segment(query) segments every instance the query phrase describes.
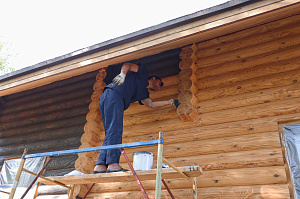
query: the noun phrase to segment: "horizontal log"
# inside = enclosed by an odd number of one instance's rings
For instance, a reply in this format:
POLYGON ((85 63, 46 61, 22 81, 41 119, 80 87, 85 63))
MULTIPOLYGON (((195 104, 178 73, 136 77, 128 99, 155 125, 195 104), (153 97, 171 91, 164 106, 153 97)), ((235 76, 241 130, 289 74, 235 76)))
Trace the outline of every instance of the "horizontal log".
POLYGON ((12 121, 8 123, 2 124, 0 127, 0 131, 8 130, 11 129, 15 128, 19 128, 23 127, 27 125, 36 125, 36 124, 49 122, 55 120, 59 120, 64 118, 77 116, 80 115, 85 114, 88 112, 88 108, 87 105, 83 105, 83 106, 76 107, 71 109, 61 110, 49 113, 50 114, 44 115, 40 115, 26 118, 26 120, 12 121))
POLYGON ((47 171, 49 170, 46 170, 44 174, 42 175, 46 177, 55 176, 63 176, 75 170, 75 168, 70 168, 66 169, 52 170, 47 171))
POLYGON ((38 109, 39 107, 46 106, 52 106, 53 104, 57 104, 62 103, 71 99, 78 99, 86 97, 84 96, 88 96, 90 97, 92 93, 92 89, 90 87, 77 90, 67 93, 63 93, 59 95, 57 94, 53 96, 42 97, 37 99, 32 100, 26 103, 25 102, 21 102, 17 104, 10 105, 5 103, 5 107, 10 107, 8 108, 4 108, 2 114, 1 112, 1 116, 3 115, 12 114, 17 112, 21 112, 32 109, 38 109))
MULTIPOLYGON (((214 154, 193 156, 189 155, 183 156, 181 157, 167 158, 171 163, 178 167, 189 165, 194 165, 194 164, 198 165, 202 168, 204 172, 212 170, 238 169, 243 168, 265 167, 276 166, 283 166, 284 164, 282 153, 282 148, 276 148, 274 149, 261 149, 257 150, 245 151, 234 152, 214 154)), ((128 167, 123 157, 120 162, 124 167, 128 167)), ((156 159, 155 157, 153 164, 155 168, 156 163, 156 159)), ((127 154, 131 157, 131 152, 127 154)))
MULTIPOLYGON (((162 129, 164 142, 165 144, 169 144, 180 143, 211 139, 222 138, 252 134, 270 132, 274 132, 278 130, 278 123, 270 118, 263 119, 259 119, 242 121, 220 124, 212 125, 207 126, 195 127, 191 125, 181 129, 176 126, 172 129, 168 130, 166 129, 162 129)), ((130 131, 130 135, 126 130, 123 134, 123 143, 142 142, 140 141, 157 140, 158 138, 158 132, 150 132, 150 131, 145 134, 141 134, 137 131, 130 131)), ((183 124, 186 122, 179 121, 178 124, 183 124)))
POLYGON ((39 186, 38 191, 38 196, 45 195, 52 195, 67 194, 68 190, 67 188, 57 185, 50 186, 48 185, 41 185, 43 186, 39 186))
MULTIPOLYGON (((284 49, 281 49, 271 53, 263 53, 258 55, 229 62, 220 63, 213 66, 202 68, 198 68, 198 69, 195 73, 196 75, 199 79, 223 74, 232 71, 240 70, 253 67, 259 65, 269 64, 271 65, 279 61, 291 59, 299 56, 298 54, 299 46, 296 46, 288 48, 284 49)), ((197 65, 201 64, 201 60, 197 60, 196 65, 197 65)))
POLYGON ((168 105, 170 106, 166 106, 163 108, 159 109, 155 109, 145 112, 132 115, 124 115, 123 123, 124 127, 127 126, 139 124, 156 121, 169 119, 178 117, 176 113, 176 110, 174 106, 168 105))
POLYGON ((2 147, 0 147, 1 155, 1 156, 14 155, 18 156, 22 155, 25 148, 29 149, 28 150, 28 154, 32 154, 37 153, 55 151, 60 150, 73 149, 71 148, 76 149, 80 144, 80 139, 81 135, 77 136, 76 136, 65 138, 54 138, 51 140, 35 142, 36 143, 32 143, 17 145, 13 145, 2 147))
MULTIPOLYGON (((268 185, 246 186, 223 187, 219 187, 197 188, 197 198, 208 198, 212 199, 223 198, 239 199, 242 197, 252 198, 277 199, 285 199, 290 197, 288 189, 288 185, 284 184, 278 184, 274 185, 268 185)), ((87 197, 89 199, 93 198, 93 199, 116 198, 129 198, 127 199, 144 198, 140 190, 131 191, 107 192, 97 192, 93 191, 94 189, 97 190, 97 184, 96 184, 91 192, 87 197)), ((181 188, 175 189, 171 189, 173 195, 177 198, 192 198, 193 196, 192 190, 190 187, 185 189, 181 188)), ((155 192, 152 185, 151 189, 145 188, 147 193, 150 198, 155 198, 155 192)), ((162 198, 166 198, 170 197, 167 191, 166 191, 162 185, 162 189, 161 196, 162 198)))
POLYGON ((14 113, 0 116, 0 120, 1 124, 3 124, 8 123, 12 121, 21 120, 25 118, 28 119, 26 118, 34 117, 38 115, 44 115, 49 114, 56 111, 62 111, 86 105, 90 103, 91 101, 90 96, 85 96, 81 98, 77 98, 59 103, 41 107, 40 108, 30 109, 25 111, 19 112, 16 114, 14 113))
POLYGON ((218 86, 234 84, 238 82, 244 81, 250 79, 266 76, 273 75, 279 73, 281 73, 294 70, 299 69, 300 61, 300 57, 295 57, 295 58, 287 60, 278 61, 271 65, 270 64, 266 64, 260 65, 245 69, 234 71, 229 72, 221 75, 208 77, 206 78, 199 79, 196 84, 197 88, 200 90, 212 87, 216 87, 218 86))
MULTIPOLYGON (((239 60, 255 56, 261 54, 269 53, 286 48, 290 48, 290 47, 299 45, 300 43, 299 34, 281 38, 268 42, 262 43, 256 44, 258 45, 243 47, 244 48, 234 50, 227 53, 224 53, 220 54, 210 57, 202 58, 198 65, 197 66, 202 68, 203 67, 207 67, 223 63, 232 61, 239 60)), ((196 53, 197 57, 201 55, 201 50, 196 53)))
POLYGON ((295 98, 300 97, 300 84, 294 84, 290 85, 284 86, 268 89, 252 92, 241 94, 237 96, 236 95, 219 98, 206 101, 199 102, 196 106, 197 112, 200 114, 210 112, 236 108, 240 107, 244 107, 258 104, 262 104, 295 98))
POLYGON ((157 99, 169 96, 174 95, 179 93, 177 83, 176 85, 166 86, 162 87, 160 90, 156 91, 150 91, 150 98, 154 100, 157 99))
POLYGON ((199 90, 195 95, 199 101, 212 100, 210 99, 220 98, 226 96, 243 94, 244 93, 258 91, 266 89, 294 84, 300 81, 300 76, 299 74, 300 70, 298 69, 299 70, 295 70, 283 73, 279 73, 274 75, 267 76, 256 78, 251 79, 235 83, 230 85, 226 85, 212 88, 202 89, 204 90, 199 90))
POLYGON ((276 166, 283 166, 284 164, 282 152, 282 148, 276 148, 272 149, 261 149, 257 150, 245 151, 226 153, 214 154, 194 156, 190 156, 178 158, 173 158, 167 159, 172 163, 177 166, 191 165, 195 164, 200 165, 203 171, 216 170, 237 169, 244 168, 263 167, 276 166))
MULTIPOLYGON (((191 156, 191 150, 193 156, 224 153, 246 151, 262 149, 268 149, 281 148, 279 136, 277 131, 275 132, 270 132, 245 135, 231 137, 221 138, 206 140, 195 141, 182 143, 168 144, 164 144, 163 151, 163 156, 167 158, 167 159, 172 158, 187 157, 191 156)), ((132 154, 136 151, 148 151, 153 153, 156 158, 157 152, 157 146, 147 146, 143 147, 135 148, 130 148, 126 149, 126 153, 132 154)), ((132 161, 132 157, 128 155, 128 159, 132 161)))
POLYGON ((299 23, 299 14, 295 14, 295 15, 284 18, 278 20, 272 21, 268 23, 264 23, 260 25, 252 27, 239 31, 216 38, 209 40, 207 40, 203 42, 197 43, 197 49, 200 51, 212 46, 217 46, 232 42, 233 41, 243 39, 243 38, 259 34, 266 33, 273 31, 275 29, 280 29, 284 30, 283 27, 291 26, 295 25, 299 23))
MULTIPOLYGON (((215 56, 222 53, 228 53, 228 52, 240 49, 244 49, 246 47, 250 47, 264 43, 283 38, 290 37, 292 36, 300 33, 300 29, 296 24, 298 23, 293 23, 286 26, 274 29, 271 31, 260 33, 253 34, 239 39, 237 37, 236 39, 229 42, 224 43, 217 46, 213 46, 206 48, 201 48, 201 50, 197 53, 197 57, 200 59, 211 56, 215 56)), ((245 31, 241 31, 243 32, 236 33, 233 35, 241 34, 245 31)))
POLYGON ((66 128, 74 126, 74 124, 83 126, 86 122, 85 118, 85 114, 81 115, 79 115, 74 117, 64 118, 60 120, 56 120, 43 123, 36 124, 27 126, 20 126, 20 127, 7 130, 1 130, 0 132, 0 136, 1 138, 10 137, 34 133, 39 133, 45 131, 55 131, 62 128, 66 128))
POLYGON ((52 157, 50 162, 47 167, 47 171, 53 170, 68 169, 74 169, 75 161, 77 160, 78 156, 77 154, 72 154, 70 155, 60 156, 52 157))
MULTIPOLYGON (((32 104, 34 102, 38 102, 42 100, 40 99, 45 99, 44 103, 51 102, 51 99, 54 99, 58 97, 62 98, 64 94, 67 97, 72 97, 73 94, 78 94, 78 91, 85 91, 82 93, 92 93, 92 89, 93 81, 89 79, 84 82, 79 82, 73 85, 66 85, 63 87, 58 88, 54 88, 50 90, 47 90, 43 92, 38 92, 32 95, 26 95, 22 97, 15 99, 11 100, 11 102, 8 98, 7 101, 5 105, 7 107, 12 107, 16 106, 17 109, 22 109, 22 105, 28 104, 32 104)), ((44 102, 40 102, 40 104, 35 104, 38 105, 42 105, 43 103, 44 102)), ((8 112, 10 112, 9 109, 8 112)))
MULTIPOLYGON (((36 94, 39 96, 43 93, 45 92, 49 92, 49 90, 55 90, 58 88, 60 88, 58 92, 62 91, 63 92, 67 91, 71 89, 67 89, 70 85, 75 86, 73 87, 80 86, 74 90, 85 87, 87 87, 84 85, 89 85, 89 84, 93 85, 96 79, 96 74, 97 76, 98 71, 92 71, 94 72, 85 73, 85 74, 74 77, 60 81, 57 81, 53 83, 49 84, 45 86, 34 88, 36 89, 27 90, 23 92, 16 93, 12 95, 7 96, 7 99, 10 101, 14 99, 19 99, 25 96, 32 96, 36 94), (62 90, 66 89, 65 91, 62 90)), ((47 97, 47 95, 44 96, 47 97)))
POLYGON ((83 129, 82 125, 78 126, 74 126, 63 128, 56 129, 52 130, 47 130, 47 129, 41 132, 36 132, 28 134, 23 133, 22 136, 11 136, 2 138, 1 136, 0 140, 1 146, 2 147, 13 145, 22 145, 47 140, 51 140, 55 138, 62 138, 60 139, 71 137, 77 136, 77 137, 82 135, 83 133, 83 129))
POLYGON ((300 109, 299 107, 300 99, 294 98, 295 99, 290 99, 273 102, 268 103, 249 106, 232 109, 218 111, 214 112, 206 113, 201 114, 197 119, 198 125, 205 125, 221 123, 237 121, 253 119, 276 116, 299 113, 300 109))

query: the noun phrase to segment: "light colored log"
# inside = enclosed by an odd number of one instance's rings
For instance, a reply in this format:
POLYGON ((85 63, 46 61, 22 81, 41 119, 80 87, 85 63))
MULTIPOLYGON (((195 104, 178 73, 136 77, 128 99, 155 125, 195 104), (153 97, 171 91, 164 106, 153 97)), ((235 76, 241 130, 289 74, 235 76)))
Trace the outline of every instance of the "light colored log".
POLYGON ((92 145, 90 146, 97 146, 99 144, 100 140, 97 134, 93 133, 85 132, 81 137, 81 143, 87 143, 92 145))
POLYGON ((233 41, 238 40, 254 35, 271 32, 275 29, 282 29, 284 27, 294 26, 299 23, 299 14, 295 14, 295 15, 284 18, 277 20, 276 20, 256 26, 251 27, 231 34, 220 36, 222 37, 215 38, 211 40, 204 41, 200 43, 197 43, 197 48, 200 50, 205 49, 209 47, 221 45, 232 42, 233 41))
POLYGON ((297 57, 290 59, 276 62, 270 65, 271 64, 266 64, 260 65, 245 69, 234 71, 229 72, 221 75, 204 78, 198 80, 196 84, 197 88, 201 90, 201 89, 205 89, 210 87, 214 87, 221 86, 228 84, 228 85, 237 83, 238 82, 256 78, 266 76, 272 75, 276 74, 295 70, 299 69, 300 61, 300 57, 297 57))
MULTIPOLYGON (((237 136, 224 138, 220 138, 208 140, 188 142, 182 143, 169 144, 165 144, 163 153, 164 157, 168 158, 185 157, 190 155, 193 150, 193 156, 213 154, 244 151, 263 149, 280 148, 281 144, 279 138, 278 132, 277 132, 257 133, 259 134, 237 136), (197 150, 194 149, 197 148, 197 150)), ((142 147, 137 149, 131 148, 126 149, 126 153, 131 154, 137 151, 147 151, 152 152, 156 157, 157 151, 155 146, 148 146, 142 147)), ((132 161, 132 156, 128 156, 129 160, 132 161)))
POLYGON ((244 93, 257 91, 272 88, 288 85, 294 84, 300 81, 300 70, 298 69, 299 70, 295 70, 284 73, 280 73, 270 76, 261 77, 244 81, 239 82, 229 85, 222 86, 211 88, 200 90, 195 94, 195 95, 199 101, 202 101, 209 100, 226 96, 243 94, 244 93))
MULTIPOLYGON (((299 35, 293 35, 291 36, 272 41, 258 44, 258 45, 246 47, 242 49, 239 49, 231 51, 227 53, 224 53, 213 56, 213 58, 211 57, 202 58, 199 65, 196 66, 201 67, 208 67, 214 65, 232 61, 239 60, 265 53, 272 52, 279 50, 283 50, 283 49, 292 47, 300 44, 300 39, 299 35)), ((196 52, 197 56, 200 56, 197 54, 196 52)))
MULTIPOLYGON (((270 132, 274 132, 278 130, 278 123, 274 119, 270 118, 265 118, 263 119, 250 120, 219 124, 206 126, 196 127, 192 126, 186 127, 182 129, 176 126, 172 129, 169 130, 163 129, 165 135, 164 138, 164 144, 169 144, 182 143, 203 140, 211 139, 222 138, 252 134, 270 132)), ((123 143, 128 143, 145 141, 150 140, 158 140, 158 132, 147 132, 144 134, 139 133, 137 128, 137 132, 132 132, 128 135, 127 130, 123 135, 123 143)), ((186 124, 186 122, 179 121, 178 123, 186 124)))
POLYGON ((285 100, 300 97, 300 84, 293 84, 284 86, 268 89, 252 92, 241 94, 237 96, 228 96, 220 98, 199 102, 196 106, 197 112, 201 114, 209 112, 218 111, 227 109, 231 109, 240 107, 244 107, 259 104, 263 104, 271 102, 275 102, 281 100, 285 100))
POLYGON ((165 120, 177 117, 176 111, 175 107, 170 105, 160 109, 154 109, 146 112, 130 115, 125 115, 123 121, 123 125, 124 127, 127 126, 145 123, 150 122, 158 121, 161 120, 165 120))
POLYGON ((203 113, 197 117, 197 121, 199 125, 205 125, 237 121, 245 120, 262 118, 267 117, 281 116, 289 114, 299 113, 300 109, 299 107, 300 99, 294 98, 295 99, 290 99, 273 102, 268 103, 249 106, 226 110, 216 111, 217 112, 203 113))
POLYGON ((261 30, 266 31, 266 28, 260 27, 258 27, 248 30, 243 31, 224 37, 231 37, 231 41, 226 41, 228 42, 220 44, 217 46, 213 46, 205 48, 201 48, 202 46, 203 45, 198 45, 201 49, 197 55, 198 58, 201 59, 210 56, 215 56, 222 53, 226 53, 234 50, 241 49, 248 47, 254 46, 262 43, 269 42, 274 40, 283 39, 297 34, 300 33, 300 30, 297 24, 298 22, 299 24, 298 19, 293 18, 295 19, 293 23, 285 26, 270 30, 266 32, 261 33, 261 32, 257 29, 263 29, 261 30), (246 32, 251 32, 253 33, 250 35, 245 36, 244 33, 246 32), (258 30, 258 31, 257 32, 252 32, 254 29, 258 30), (237 38, 233 39, 234 35, 237 38))
MULTIPOLYGON (((259 65, 270 64, 270 65, 274 64, 279 61, 291 59, 299 56, 298 52, 299 50, 299 46, 296 46, 288 48, 281 50, 275 51, 272 53, 263 53, 256 56, 248 57, 250 58, 239 59, 234 61, 221 63, 213 66, 203 68, 199 68, 196 72, 196 75, 199 79, 226 73, 232 71, 240 70, 252 67, 259 65)), ((195 63, 197 64, 195 65, 201 64, 201 60, 195 63)))
POLYGON ((77 170, 83 173, 90 173, 90 169, 95 167, 95 163, 94 163, 93 159, 86 156, 79 156, 75 163, 75 166, 76 170, 77 170))

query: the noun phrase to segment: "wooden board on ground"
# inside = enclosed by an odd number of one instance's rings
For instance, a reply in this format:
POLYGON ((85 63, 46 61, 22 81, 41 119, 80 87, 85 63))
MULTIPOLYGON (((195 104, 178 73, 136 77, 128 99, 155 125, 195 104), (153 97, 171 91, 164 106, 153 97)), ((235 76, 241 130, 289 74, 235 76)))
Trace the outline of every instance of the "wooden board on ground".
MULTIPOLYGON (((116 172, 110 173, 90 174, 82 175, 66 176, 50 177, 49 179, 57 181, 66 184, 86 184, 95 183, 116 182, 120 182, 131 181, 135 180, 135 179, 131 171, 127 171, 129 172, 116 172)), ((183 167, 178 167, 178 169, 190 177, 196 177, 202 174, 202 168, 199 166, 187 166, 183 167)), ((156 169, 151 170, 141 171, 136 171, 136 172, 138 176, 141 181, 146 180, 155 180, 156 176, 156 169)), ((163 168, 162 171, 162 175, 163 179, 180 178, 184 177, 172 168, 163 168)), ((50 185, 54 185, 54 183, 43 179, 39 179, 38 182, 39 182, 50 185)))

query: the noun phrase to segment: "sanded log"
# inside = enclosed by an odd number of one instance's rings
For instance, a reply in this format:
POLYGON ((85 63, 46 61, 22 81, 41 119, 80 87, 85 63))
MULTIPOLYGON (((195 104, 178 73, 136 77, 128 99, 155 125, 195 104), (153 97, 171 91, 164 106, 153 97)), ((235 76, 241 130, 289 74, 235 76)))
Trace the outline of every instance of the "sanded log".
POLYGON ((82 135, 81 139, 81 143, 87 143, 92 145, 93 146, 97 146, 99 144, 100 140, 97 134, 96 134, 92 132, 90 133, 86 132, 82 135))
POLYGON ((180 81, 178 86, 180 93, 178 97, 178 99, 180 103, 179 107, 177 109, 177 113, 183 121, 187 121, 192 120, 197 116, 197 112, 194 107, 194 104, 198 103, 197 99, 194 94, 198 91, 198 88, 194 85, 197 80, 197 76, 195 74, 196 70, 197 72, 197 67, 194 62, 197 61, 197 57, 196 57, 195 53, 197 50, 197 48, 195 44, 183 48, 180 56, 182 60, 181 61, 179 66, 181 70, 181 71, 178 76, 178 78, 180 81))
MULTIPOLYGON (((241 49, 234 50, 227 53, 224 53, 213 56, 213 58, 211 57, 202 58, 199 62, 198 68, 199 67, 207 67, 222 63, 227 62, 244 59, 250 57, 255 56, 260 54, 273 52, 277 50, 283 50, 283 49, 292 47, 300 44, 300 38, 298 33, 297 35, 293 35, 288 37, 281 38, 269 42, 261 43, 257 45, 245 47, 241 49)), ((200 51, 196 52, 198 58, 198 53, 201 54, 201 51, 199 52, 200 51)))
POLYGON ((216 111, 241 107, 251 106, 252 105, 261 104, 283 100, 300 97, 300 84, 293 84, 285 86, 268 89, 252 92, 241 94, 237 96, 228 96, 220 98, 199 102, 196 106, 197 112, 202 114, 203 113, 211 112, 216 111))
MULTIPOLYGON (((237 136, 225 138, 221 138, 206 140, 195 141, 182 143, 168 144, 164 144, 163 156, 167 158, 184 157, 189 156, 192 149, 194 156, 201 155, 216 154, 221 153, 234 152, 254 150, 263 149, 280 148, 281 144, 279 138, 277 130, 276 132, 271 132, 261 133, 246 135, 237 136), (193 150, 196 146, 198 150, 193 150)), ((144 146, 146 147, 141 147, 137 149, 135 148, 130 148, 126 149, 126 153, 131 154, 137 151, 151 151, 156 157, 157 151, 157 146, 144 146)), ((127 157, 132 161, 132 156, 127 157)))
MULTIPOLYGON (((221 75, 228 72, 233 71, 240 70, 252 67, 259 65, 270 64, 274 64, 279 61, 291 59, 299 56, 298 52, 299 48, 299 46, 294 46, 294 47, 283 49, 278 50, 271 53, 264 53, 251 57, 237 60, 229 62, 221 63, 213 66, 202 68, 198 68, 198 69, 195 74, 199 79, 217 75, 221 75)), ((197 62, 196 61, 196 65, 201 64, 201 61, 197 62)))
MULTIPOLYGON (((298 24, 294 22, 293 24, 285 26, 283 30, 282 27, 270 31, 257 34, 250 35, 246 37, 244 37, 240 39, 236 38, 232 41, 220 44, 217 46, 213 46, 206 48, 201 48, 201 45, 197 45, 202 49, 197 54, 197 56, 200 59, 210 56, 215 56, 222 53, 226 53, 234 50, 241 49, 246 48, 244 47, 249 47, 263 43, 268 42, 282 38, 284 38, 295 35, 300 33, 300 28, 295 24, 298 24)), ((242 33, 246 31, 241 31, 230 36, 233 37, 233 35, 237 36, 237 34, 244 34, 242 33)))
POLYGON ((177 117, 175 107, 170 105, 171 106, 166 106, 160 109, 150 109, 149 111, 135 114, 129 115, 124 115, 123 125, 124 127, 127 126, 151 122, 162 120, 166 120, 168 119, 177 117))
POLYGON ((199 125, 205 125, 237 121, 245 120, 262 118, 267 117, 271 117, 290 114, 299 113, 300 110, 299 105, 300 101, 297 97, 293 99, 290 99, 273 102, 268 103, 249 106, 226 110, 216 111, 217 112, 203 113, 197 117, 197 121, 199 125))
POLYGON ((197 87, 199 90, 204 89, 211 87, 215 87, 220 86, 227 84, 234 84, 234 83, 247 80, 270 75, 291 71, 298 69, 299 69, 300 61, 300 57, 297 57, 290 59, 276 62, 271 65, 270 64, 266 64, 260 65, 245 69, 231 72, 216 76, 209 77, 200 79, 197 82, 197 87))
POLYGON ((202 101, 209 100, 226 96, 243 94, 244 93, 262 90, 272 88, 288 85, 294 84, 300 81, 300 70, 298 69, 299 70, 295 70, 284 73, 280 73, 276 74, 266 77, 261 77, 235 83, 234 84, 199 90, 195 95, 199 101, 202 101))
MULTIPOLYGON (((270 132, 274 132, 278 130, 278 123, 271 118, 263 118, 265 119, 248 120, 229 123, 219 124, 206 126, 196 127, 191 126, 183 129, 176 129, 176 127, 173 129, 168 131, 164 131, 164 143, 169 144, 189 142, 203 140, 221 138, 251 134, 270 132)), ((158 133, 150 132, 146 134, 140 134, 136 131, 135 135, 128 136, 128 132, 124 132, 123 137, 123 143, 128 143, 144 141, 151 140, 158 140, 158 133)))
POLYGON ((90 173, 90 169, 95 167, 95 163, 94 163, 93 159, 86 156, 79 156, 75 163, 75 166, 76 170, 77 170, 83 173, 90 173))

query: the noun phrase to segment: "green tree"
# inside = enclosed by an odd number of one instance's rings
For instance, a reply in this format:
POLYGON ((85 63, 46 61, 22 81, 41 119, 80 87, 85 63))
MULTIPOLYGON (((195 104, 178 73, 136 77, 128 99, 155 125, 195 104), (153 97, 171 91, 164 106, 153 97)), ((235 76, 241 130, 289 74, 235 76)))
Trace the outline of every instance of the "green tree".
POLYGON ((8 48, 7 43, 1 42, 0 43, 0 76, 14 71, 15 69, 9 66, 9 60, 11 56, 12 55, 8 52, 8 48))

